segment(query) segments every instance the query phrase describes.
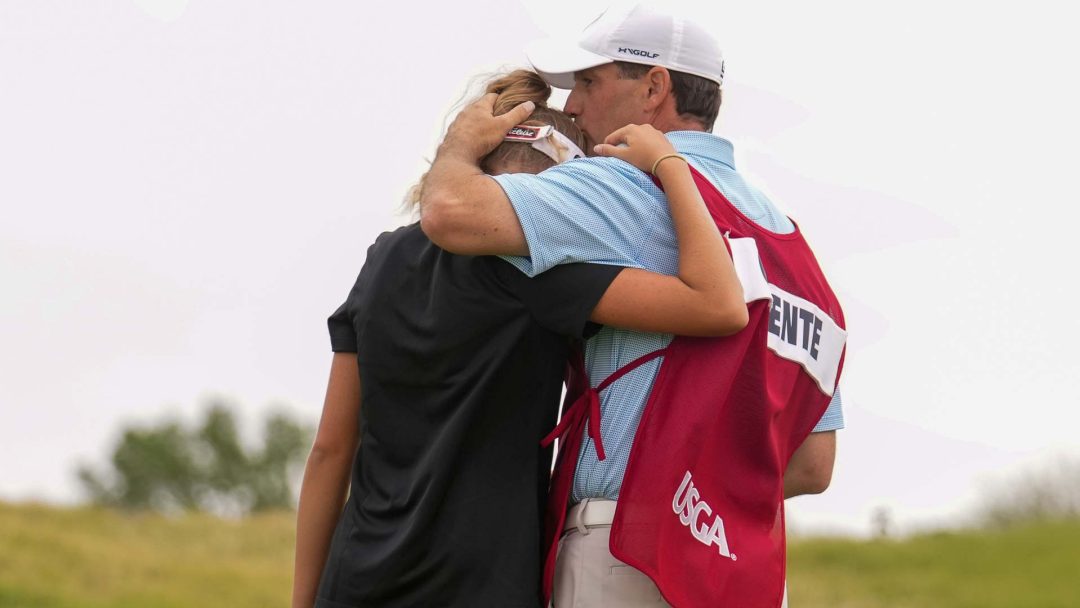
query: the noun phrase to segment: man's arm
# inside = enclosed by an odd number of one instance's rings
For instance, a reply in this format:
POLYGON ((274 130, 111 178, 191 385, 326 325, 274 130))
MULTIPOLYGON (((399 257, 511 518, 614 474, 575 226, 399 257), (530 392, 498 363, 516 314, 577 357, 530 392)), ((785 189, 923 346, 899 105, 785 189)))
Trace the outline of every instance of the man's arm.
POLYGON ((510 201, 500 186, 480 169, 480 160, 498 145, 513 126, 525 120, 535 107, 530 101, 500 116, 491 115, 496 94, 488 94, 462 111, 451 125, 426 178, 420 196, 421 228, 435 244, 450 252, 465 255, 529 255, 528 245, 519 221, 510 201))
POLYGON ((819 494, 825 491, 831 482, 836 450, 836 431, 812 432, 793 455, 784 474, 784 499, 805 494, 819 494))

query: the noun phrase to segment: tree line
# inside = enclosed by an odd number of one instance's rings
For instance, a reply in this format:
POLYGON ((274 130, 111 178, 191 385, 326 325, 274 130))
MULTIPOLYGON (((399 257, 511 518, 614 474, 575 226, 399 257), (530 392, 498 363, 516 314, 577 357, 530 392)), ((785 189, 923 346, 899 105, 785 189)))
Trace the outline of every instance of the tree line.
POLYGON ((313 439, 313 428, 279 411, 264 417, 260 436, 256 445, 244 445, 232 406, 218 398, 207 403, 200 421, 186 425, 175 418, 152 424, 130 425, 122 430, 107 464, 97 467, 83 465, 77 468, 77 478, 90 501, 98 505, 128 510, 199 511, 228 516, 240 516, 263 511, 295 508, 295 484, 313 439))
MULTIPOLYGON (((76 474, 91 503, 128 510, 150 510, 166 512, 197 511, 230 516, 240 516, 263 511, 295 508, 297 483, 314 435, 313 427, 279 411, 265 416, 260 437, 256 445, 244 445, 231 404, 217 398, 206 403, 200 422, 186 425, 174 418, 153 424, 129 425, 123 429, 105 466, 80 466, 76 474)), ((1035 521, 1080 518, 1080 459, 1063 457, 1001 479, 985 487, 974 517, 977 523, 991 527, 1009 527, 1035 521)), ((887 535, 889 513, 880 509, 875 515, 875 525, 881 535, 887 535)))

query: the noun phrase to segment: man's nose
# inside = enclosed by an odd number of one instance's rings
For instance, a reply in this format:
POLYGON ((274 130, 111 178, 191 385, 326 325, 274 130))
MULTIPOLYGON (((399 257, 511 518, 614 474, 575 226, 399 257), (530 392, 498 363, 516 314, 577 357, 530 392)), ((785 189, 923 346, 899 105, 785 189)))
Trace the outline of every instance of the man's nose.
POLYGON ((575 88, 571 90, 564 105, 564 112, 572 118, 576 118, 580 116, 581 108, 580 96, 577 92, 576 86, 575 88))

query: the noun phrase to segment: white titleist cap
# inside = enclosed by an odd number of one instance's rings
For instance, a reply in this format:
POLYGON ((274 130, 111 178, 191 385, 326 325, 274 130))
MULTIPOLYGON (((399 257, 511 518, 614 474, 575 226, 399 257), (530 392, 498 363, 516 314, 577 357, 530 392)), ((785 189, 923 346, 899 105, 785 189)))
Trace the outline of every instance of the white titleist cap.
POLYGON ((610 8, 587 27, 576 41, 550 39, 537 41, 527 46, 525 50, 528 60, 545 81, 556 88, 571 89, 574 85, 574 72, 616 61, 658 66, 712 80, 722 86, 724 73, 724 61, 717 39, 693 21, 641 4, 610 8))

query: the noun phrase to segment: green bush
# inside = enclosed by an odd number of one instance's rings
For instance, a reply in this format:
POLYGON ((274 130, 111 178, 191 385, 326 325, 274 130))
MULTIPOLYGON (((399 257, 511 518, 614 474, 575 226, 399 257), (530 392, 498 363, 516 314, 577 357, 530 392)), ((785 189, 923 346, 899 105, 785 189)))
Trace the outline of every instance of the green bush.
POLYGON ((199 510, 220 515, 241 515, 268 510, 292 508, 295 503, 292 480, 307 454, 313 430, 281 413, 269 415, 265 421, 260 445, 246 450, 240 439, 235 417, 226 403, 215 401, 208 405, 201 423, 190 429, 174 419, 154 425, 125 428, 113 451, 110 464, 103 472, 81 466, 77 473, 82 486, 94 504, 131 510, 153 510, 167 512, 199 510))

